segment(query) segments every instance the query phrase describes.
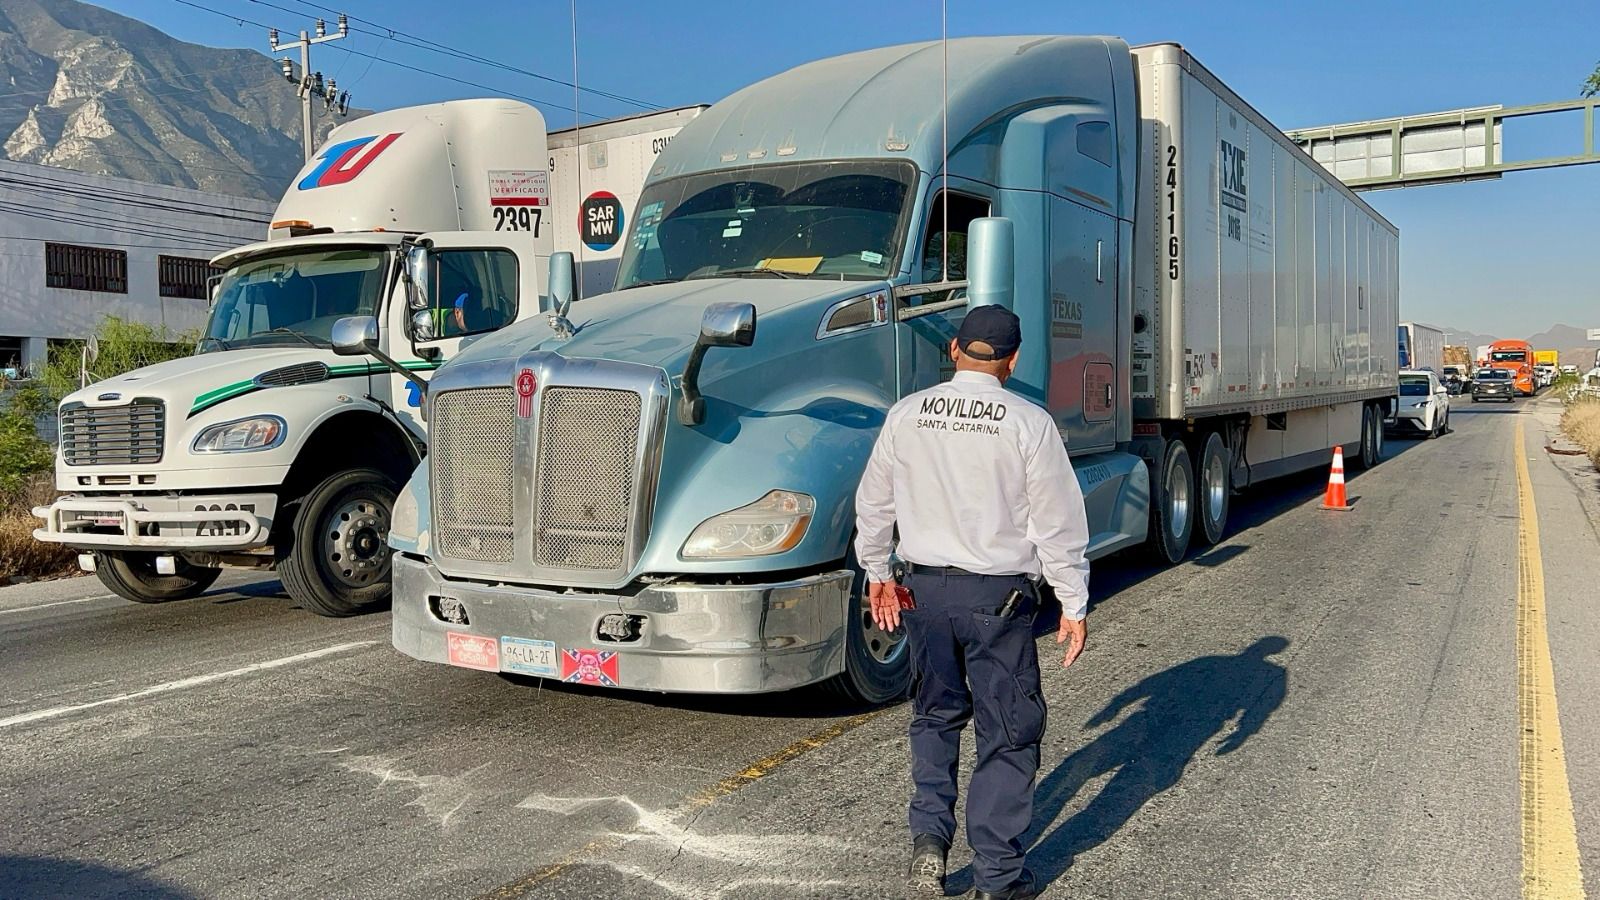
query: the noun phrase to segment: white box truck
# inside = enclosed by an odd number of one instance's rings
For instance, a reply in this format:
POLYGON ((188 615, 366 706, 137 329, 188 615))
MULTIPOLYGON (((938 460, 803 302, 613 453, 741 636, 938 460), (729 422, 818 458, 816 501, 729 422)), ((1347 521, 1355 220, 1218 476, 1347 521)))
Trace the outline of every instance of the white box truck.
MULTIPOLYGON (((548 255, 557 247, 576 248, 578 216, 581 198, 553 190, 544 118, 527 104, 508 100, 464 100, 380 112, 342 125, 290 184, 276 212, 268 240, 222 253, 210 317, 196 355, 106 379, 63 399, 55 481, 65 497, 34 512, 44 520, 35 537, 81 549, 80 563, 120 596, 143 603, 180 599, 203 592, 226 565, 277 569, 289 593, 306 608, 323 615, 348 615, 382 606, 390 595, 388 533, 394 496, 425 451, 427 429, 420 412, 426 375, 460 351, 514 321, 539 316, 548 255), (363 352, 353 359, 333 353, 334 324, 352 315, 371 317, 363 352), (415 302, 417 280, 426 280, 427 306, 415 302), (422 247, 421 266, 406 268, 411 249, 422 247)), ((620 197, 634 197, 645 172, 636 166, 612 166, 608 187, 620 197)), ((685 111, 673 111, 660 119, 634 118, 632 127, 676 128, 685 111)), ((584 140, 608 140, 607 124, 585 128, 584 140)))
POLYGON ((1443 371, 1444 362, 1445 332, 1441 329, 1428 325, 1412 322, 1401 322, 1398 329, 1398 342, 1399 365, 1402 370, 1426 370, 1438 373, 1443 371))
MULTIPOLYGON (((1133 48, 1113 37, 1028 36, 972 38, 874 49, 806 64, 735 92, 688 123, 652 168, 626 241, 614 291, 572 307, 571 322, 523 322, 464 352, 437 374, 429 399, 434 445, 396 505, 394 645, 429 662, 652 691, 766 692, 834 679, 842 692, 873 701, 902 695, 909 672, 903 635, 877 629, 862 608, 863 577, 850 555, 854 491, 888 406, 949 376, 948 347, 970 303, 1004 303, 1021 317, 1025 337, 1010 389, 1051 412, 1072 455, 1088 509, 1091 557, 1143 544, 1168 561, 1225 535, 1232 491, 1290 471, 1329 465, 1332 447, 1345 447, 1358 467, 1379 460, 1382 415, 1396 394, 1397 230, 1175 44, 1133 48), (940 94, 948 57, 948 104, 940 94)), ((554 259, 550 294, 562 295, 572 263, 554 259)))
POLYGON ((549 133, 549 164, 557 214, 553 223, 557 251, 573 252, 577 266, 576 298, 609 292, 623 248, 623 240, 646 175, 677 132, 707 107, 698 105, 642 114, 549 133))

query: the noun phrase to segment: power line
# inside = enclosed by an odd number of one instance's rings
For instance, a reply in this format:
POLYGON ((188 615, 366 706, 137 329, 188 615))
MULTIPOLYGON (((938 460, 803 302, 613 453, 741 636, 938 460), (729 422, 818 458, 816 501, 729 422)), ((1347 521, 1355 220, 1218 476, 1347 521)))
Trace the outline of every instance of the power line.
MULTIPOLYGON (((577 85, 559 78, 532 71, 497 59, 461 50, 450 45, 412 34, 372 20, 346 13, 348 20, 364 23, 380 30, 382 33, 351 28, 378 37, 386 37, 404 45, 508 71, 560 86, 577 89, 588 93, 651 110, 660 110, 662 105, 604 90, 577 85)), ((303 14, 267 0, 248 0, 250 2, 292 14, 303 14)), ((325 13, 339 14, 336 10, 303 0, 293 0, 302 6, 325 13)))
MULTIPOLYGON (((576 113, 576 109, 548 101, 542 100, 526 95, 448 75, 431 70, 341 47, 332 47, 333 50, 338 50, 378 62, 497 94, 517 98, 531 103, 549 106, 576 113)), ((188 0, 172 0, 172 2, 245 24, 271 29, 276 27, 237 15, 220 11, 188 0)), ((292 29, 280 28, 279 31, 293 31, 292 29)), ((591 115, 595 119, 600 117, 591 115)))

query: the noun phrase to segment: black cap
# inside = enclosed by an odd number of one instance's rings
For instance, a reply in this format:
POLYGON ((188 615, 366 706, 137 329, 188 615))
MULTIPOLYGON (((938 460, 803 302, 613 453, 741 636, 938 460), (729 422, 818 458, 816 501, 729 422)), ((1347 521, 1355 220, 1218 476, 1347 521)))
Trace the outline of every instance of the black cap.
POLYGON ((973 308, 967 312, 956 338, 958 346, 964 354, 978 360, 989 361, 1005 359, 1016 353, 1021 343, 1020 321, 1016 315, 1006 308, 996 305, 984 305, 973 308))

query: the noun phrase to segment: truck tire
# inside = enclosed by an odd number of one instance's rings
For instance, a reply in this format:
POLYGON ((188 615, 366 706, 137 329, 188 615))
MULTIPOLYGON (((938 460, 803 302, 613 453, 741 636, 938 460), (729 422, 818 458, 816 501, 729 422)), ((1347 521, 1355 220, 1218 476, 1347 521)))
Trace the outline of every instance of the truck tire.
POLYGON ((222 569, 190 565, 182 556, 175 556, 175 574, 161 575, 155 569, 156 553, 123 551, 95 551, 94 556, 97 576, 104 586, 118 596, 138 603, 161 603, 192 598, 205 592, 219 577, 222 569))
POLYGON ((903 699, 907 694, 910 682, 909 650, 903 627, 898 634, 883 633, 872 622, 866 599, 866 576, 856 562, 853 547, 845 564, 857 573, 852 581, 845 622, 845 670, 825 684, 829 691, 853 704, 875 705, 903 699))
POLYGON ((287 540, 278 544, 277 567, 286 591, 304 608, 322 616, 345 617, 386 608, 390 600, 390 553, 387 540, 397 487, 387 475, 375 469, 365 468, 340 472, 326 478, 297 503, 287 540))
POLYGON ((1200 467, 1197 473, 1198 529, 1194 536, 1208 545, 1219 543, 1225 537, 1230 507, 1231 491, 1231 454, 1219 433, 1213 432, 1207 436, 1200 454, 1200 467))
POLYGON ((1194 473, 1188 450, 1181 440, 1173 439, 1166 444, 1162 465, 1153 480, 1150 516, 1150 532, 1145 546, 1152 559, 1158 563, 1175 564, 1184 560, 1194 530, 1194 473))
POLYGON ((1383 442, 1383 430, 1381 417, 1373 405, 1365 405, 1362 414, 1362 431, 1359 451, 1351 462, 1355 468, 1363 470, 1376 466, 1382 460, 1383 442))

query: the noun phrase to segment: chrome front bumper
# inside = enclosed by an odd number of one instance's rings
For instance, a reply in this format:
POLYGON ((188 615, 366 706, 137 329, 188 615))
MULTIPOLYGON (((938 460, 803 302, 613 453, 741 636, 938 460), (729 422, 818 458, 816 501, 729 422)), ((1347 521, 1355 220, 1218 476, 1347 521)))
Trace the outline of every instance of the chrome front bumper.
POLYGON ((397 554, 393 561, 394 594, 391 640, 399 651, 423 661, 452 664, 452 647, 471 649, 457 653, 453 664, 495 671, 519 671, 500 650, 504 643, 550 642, 554 645, 555 671, 539 674, 557 680, 580 681, 583 674, 568 670, 601 654, 612 653, 601 684, 636 690, 696 693, 752 693, 782 691, 822 681, 843 671, 846 613, 853 573, 841 570, 778 583, 744 585, 658 584, 629 595, 558 591, 450 580, 428 561, 397 554), (601 621, 609 614, 628 615, 639 633, 626 641, 607 641, 600 637, 601 621), (441 600, 466 612, 467 624, 453 624, 441 618, 441 600))
POLYGON ((44 520, 44 526, 32 532, 37 540, 84 548, 227 550, 253 547, 268 544, 277 498, 273 493, 260 494, 152 496, 62 497, 48 507, 35 507, 32 514, 44 520))

